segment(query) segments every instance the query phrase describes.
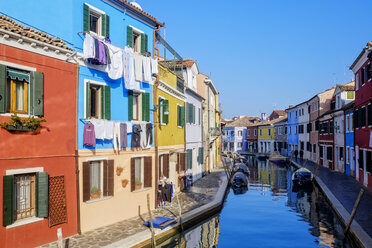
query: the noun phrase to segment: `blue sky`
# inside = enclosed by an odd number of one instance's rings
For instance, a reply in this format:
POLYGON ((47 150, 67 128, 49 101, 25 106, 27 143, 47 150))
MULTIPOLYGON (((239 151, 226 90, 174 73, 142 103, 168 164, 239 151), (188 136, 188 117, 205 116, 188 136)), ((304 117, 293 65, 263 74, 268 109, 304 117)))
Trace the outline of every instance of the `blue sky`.
POLYGON ((371 15, 372 1, 348 0, 242 0, 238 1, 200 0, 177 1, 173 0, 137 0, 144 10, 165 23, 166 39, 183 58, 197 59, 200 72, 210 75, 219 91, 224 118, 230 118, 236 115, 257 115, 261 112, 269 113, 274 109, 283 109, 307 100, 319 92, 331 87, 336 83, 345 83, 350 81, 353 76, 349 68, 367 42, 372 40, 371 15))

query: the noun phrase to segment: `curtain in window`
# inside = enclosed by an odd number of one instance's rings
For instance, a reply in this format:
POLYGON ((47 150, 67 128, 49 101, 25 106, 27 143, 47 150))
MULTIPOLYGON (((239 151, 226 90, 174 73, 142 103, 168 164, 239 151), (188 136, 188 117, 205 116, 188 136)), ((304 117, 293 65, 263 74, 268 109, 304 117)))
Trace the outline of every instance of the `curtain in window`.
POLYGON ((100 162, 98 161, 92 161, 90 167, 90 190, 91 196, 93 195, 97 195, 94 197, 100 197, 101 186, 101 182, 100 177, 101 177, 100 172, 100 162))
POLYGON ((18 81, 16 81, 16 110, 24 110, 24 93, 25 95, 24 88, 24 82, 18 81))
POLYGON ((136 159, 135 162, 135 183, 136 187, 137 185, 141 185, 142 173, 141 163, 141 159, 136 159))

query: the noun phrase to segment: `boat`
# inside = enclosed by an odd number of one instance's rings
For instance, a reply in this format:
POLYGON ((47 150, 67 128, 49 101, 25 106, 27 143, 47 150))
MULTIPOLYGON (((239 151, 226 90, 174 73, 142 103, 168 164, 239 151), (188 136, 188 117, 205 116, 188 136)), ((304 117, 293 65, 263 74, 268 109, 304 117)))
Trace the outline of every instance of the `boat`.
POLYGON ((237 163, 242 163, 247 164, 248 162, 247 158, 246 158, 243 156, 239 156, 233 160, 237 163))
POLYGON ((294 172, 292 176, 292 178, 293 186, 297 188, 304 188, 312 185, 313 174, 307 169, 303 167, 294 172))
POLYGON ((269 160, 269 161, 279 165, 283 165, 286 164, 286 157, 283 156, 277 153, 274 153, 270 155, 269 160))
POLYGON ((239 171, 239 172, 234 173, 230 181, 233 188, 238 188, 247 187, 248 185, 248 179, 246 175, 242 172, 239 171))
POLYGON ((250 172, 248 167, 243 163, 237 163, 235 164, 233 169, 234 173, 238 172, 242 172, 243 173, 247 176, 249 176, 250 172))

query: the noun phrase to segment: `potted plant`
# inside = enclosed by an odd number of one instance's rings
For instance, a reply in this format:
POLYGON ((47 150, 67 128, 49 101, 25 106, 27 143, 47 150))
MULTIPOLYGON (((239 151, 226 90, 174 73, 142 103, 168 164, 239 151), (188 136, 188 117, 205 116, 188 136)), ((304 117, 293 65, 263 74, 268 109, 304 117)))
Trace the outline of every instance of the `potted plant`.
POLYGON ((16 114, 12 114, 10 122, 6 122, 0 123, 0 127, 8 130, 9 131, 33 131, 37 130, 42 122, 46 122, 47 121, 43 118, 36 118, 32 116, 31 118, 31 116, 27 118, 22 119, 16 114))
POLYGON ((136 177, 135 180, 135 190, 142 189, 142 182, 140 181, 138 177, 136 177))
POLYGON ((124 189, 127 185, 129 181, 127 179, 123 179, 122 181, 121 179, 122 185, 122 186, 124 189))
POLYGON ((94 185, 91 189, 91 191, 90 198, 93 199, 97 199, 101 197, 101 193, 99 189, 95 186, 94 185))

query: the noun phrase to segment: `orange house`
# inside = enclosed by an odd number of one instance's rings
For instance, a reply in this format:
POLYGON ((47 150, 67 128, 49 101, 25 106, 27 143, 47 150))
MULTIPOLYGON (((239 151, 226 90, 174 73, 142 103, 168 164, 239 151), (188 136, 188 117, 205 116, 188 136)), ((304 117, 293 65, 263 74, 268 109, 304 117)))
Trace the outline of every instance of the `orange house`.
POLYGON ((68 62, 73 51, 66 46, 64 42, 41 32, 19 26, 12 20, 0 18, 0 24, 6 24, 4 29, 0 29, 0 121, 1 125, 0 132, 0 231, 1 247, 34 247, 57 240, 57 232, 64 237, 78 233, 78 226, 76 178, 76 135, 77 115, 76 105, 77 65, 73 62, 68 62), (37 127, 37 120, 43 119, 47 120, 37 127), (15 113, 23 122, 16 122, 15 113), (11 117, 15 121, 11 124, 11 117))

